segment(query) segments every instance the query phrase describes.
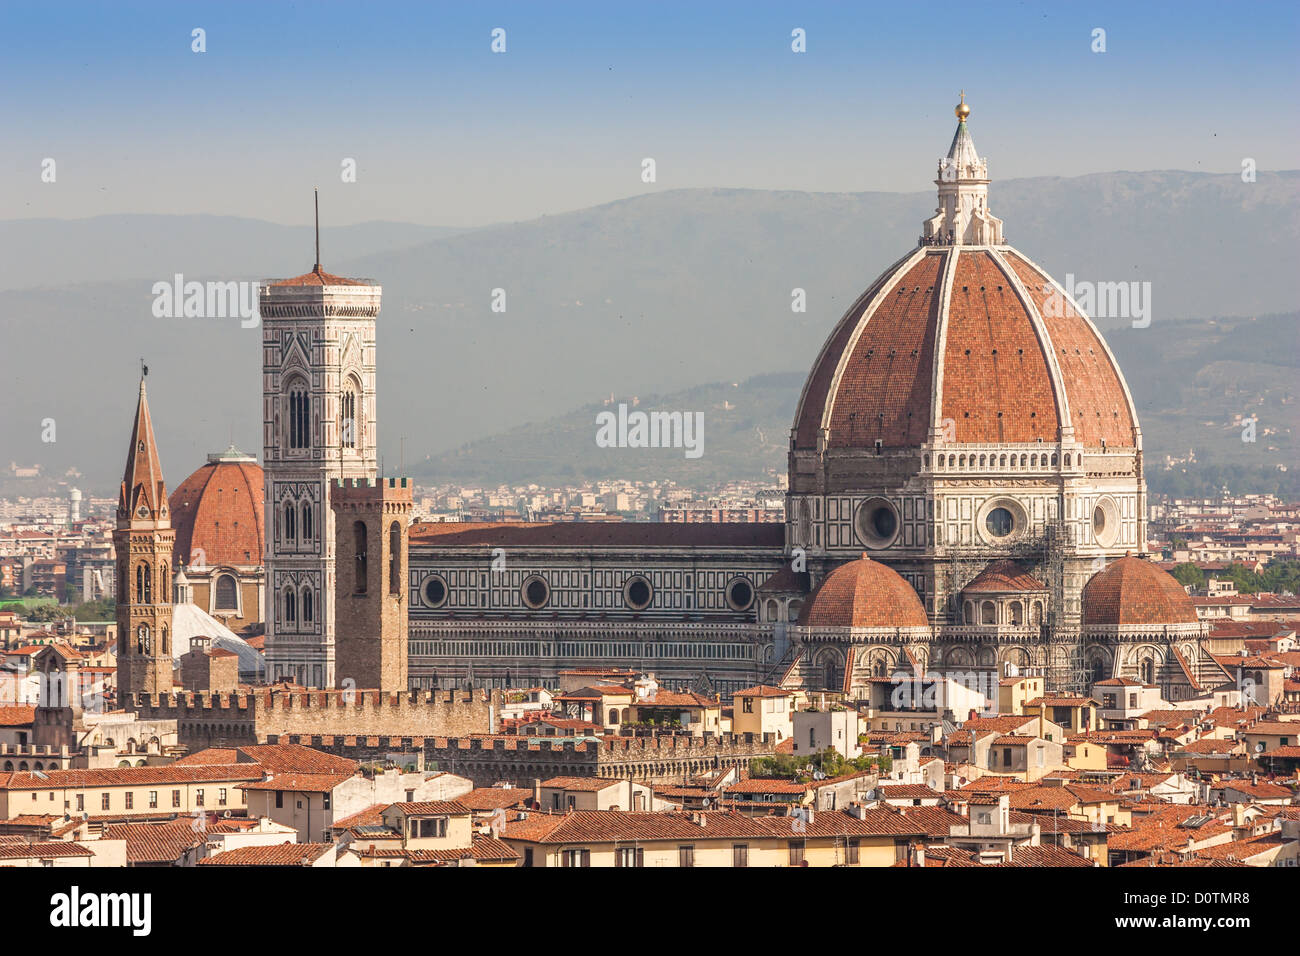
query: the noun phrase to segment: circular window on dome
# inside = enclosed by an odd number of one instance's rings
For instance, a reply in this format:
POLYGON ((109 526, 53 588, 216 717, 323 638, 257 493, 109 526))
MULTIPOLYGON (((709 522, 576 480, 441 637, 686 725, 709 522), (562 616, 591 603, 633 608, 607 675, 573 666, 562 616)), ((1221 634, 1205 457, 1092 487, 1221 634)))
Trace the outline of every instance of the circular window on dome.
POLYGON ((728 604, 733 610, 740 611, 746 610, 752 605, 755 596, 752 584, 746 579, 742 577, 737 577, 727 584, 726 591, 726 599, 728 604))
POLYGON ((977 515, 977 528, 982 538, 989 543, 1003 543, 1019 535, 1027 528, 1028 516, 1022 505, 1012 499, 1000 498, 986 502, 977 515))
POLYGON ((433 608, 441 607, 447 600, 448 592, 445 580, 436 574, 425 580, 422 587, 423 598, 426 606, 433 608))
POLYGON ((521 594, 524 604, 531 609, 536 610, 545 606, 549 599, 550 588, 547 582, 541 575, 532 575, 525 580, 521 588, 521 594))
POLYGON ((866 500, 859 506, 855 519, 855 529, 860 539, 868 548, 881 549, 888 547, 896 540, 900 525, 899 516, 896 506, 886 498, 874 497, 866 500))
POLYGON ((623 590, 624 600, 628 607, 637 611, 644 610, 651 604, 653 597, 653 589, 649 580, 643 575, 635 575, 627 581, 623 590))
POLYGON ((1117 503, 1111 497, 1104 497, 1099 499, 1094 507, 1092 516, 1093 536, 1097 544, 1102 547, 1109 547, 1115 544, 1119 536, 1120 529, 1119 510, 1117 503))

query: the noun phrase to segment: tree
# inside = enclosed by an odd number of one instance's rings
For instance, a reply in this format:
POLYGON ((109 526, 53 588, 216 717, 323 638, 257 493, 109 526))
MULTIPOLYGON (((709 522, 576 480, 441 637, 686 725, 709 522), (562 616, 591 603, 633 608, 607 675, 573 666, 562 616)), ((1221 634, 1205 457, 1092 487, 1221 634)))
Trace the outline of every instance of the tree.
POLYGON ((1195 564, 1185 563, 1176 566, 1170 573, 1181 585, 1197 588, 1203 587, 1205 582, 1205 575, 1195 564))
POLYGON ((81 603, 73 610, 72 615, 77 621, 111 621, 115 619, 115 603, 110 600, 101 600, 81 603))
POLYGON ((46 603, 31 609, 21 615, 30 622, 47 623, 62 619, 67 615, 67 611, 56 604, 46 603))

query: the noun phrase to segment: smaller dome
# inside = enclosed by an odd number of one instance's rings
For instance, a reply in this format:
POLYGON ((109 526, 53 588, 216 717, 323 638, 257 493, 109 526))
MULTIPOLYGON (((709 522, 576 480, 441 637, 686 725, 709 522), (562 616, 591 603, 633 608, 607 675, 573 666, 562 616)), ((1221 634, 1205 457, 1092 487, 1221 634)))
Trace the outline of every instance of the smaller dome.
POLYGON ((172 526, 176 531, 173 560, 177 566, 260 566, 264 560, 263 470, 252 456, 243 454, 232 447, 225 452, 208 455, 208 461, 182 482, 170 496, 172 526))
POLYGON ((1047 586, 1033 576, 1017 562, 1010 560, 996 560, 991 562, 969 583, 963 588, 963 592, 978 593, 998 593, 1036 591, 1047 591, 1047 586))
POLYGON ((916 592, 899 574, 886 565, 872 560, 864 553, 860 559, 845 564, 833 570, 803 604, 798 621, 803 627, 848 627, 871 628, 922 627, 929 625, 925 610, 916 592))
POLYGON ((1089 580, 1082 591, 1082 613, 1084 626, 1153 626, 1175 624, 1193 624, 1198 622, 1195 606, 1183 587, 1170 574, 1148 561, 1130 555, 1113 562, 1089 580))

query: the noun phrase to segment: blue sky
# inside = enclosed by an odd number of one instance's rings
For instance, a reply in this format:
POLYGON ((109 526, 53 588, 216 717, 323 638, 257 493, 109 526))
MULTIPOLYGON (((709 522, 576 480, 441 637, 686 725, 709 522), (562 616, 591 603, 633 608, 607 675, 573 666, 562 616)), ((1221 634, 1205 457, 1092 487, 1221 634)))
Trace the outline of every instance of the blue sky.
POLYGON ((930 189, 934 163, 950 140, 957 89, 968 92, 974 139, 996 178, 1161 168, 1235 172, 1249 156, 1263 169, 1296 168, 1300 5, 1289 3, 692 4, 574 3, 171 3, 6 4, 0 11, 0 78, 3 82, 0 219, 116 213, 222 213, 296 224, 310 219, 310 187, 318 183, 334 223, 384 219, 459 226, 525 219, 658 189, 705 186, 842 191, 930 189), (341 162, 356 159, 358 182, 340 183, 341 162), (507 53, 492 54, 490 32, 505 28, 507 53), (40 182, 41 161, 57 161, 57 183, 40 182), (640 181, 644 157, 656 159, 657 183, 640 181), (807 53, 792 53, 790 33, 806 30, 807 53), (193 28, 206 30, 206 53, 191 52, 193 28), (1093 29, 1106 30, 1106 53, 1091 52, 1093 29))

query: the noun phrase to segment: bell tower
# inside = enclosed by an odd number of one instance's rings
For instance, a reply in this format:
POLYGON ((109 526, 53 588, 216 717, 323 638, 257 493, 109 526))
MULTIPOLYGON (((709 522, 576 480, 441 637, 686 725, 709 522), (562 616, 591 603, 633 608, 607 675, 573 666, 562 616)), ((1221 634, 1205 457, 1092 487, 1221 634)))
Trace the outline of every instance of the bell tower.
POLYGON ((371 280, 343 278, 321 268, 317 217, 316 263, 310 273, 264 284, 258 297, 262 323, 264 464, 267 564, 266 637, 267 676, 272 681, 288 678, 307 687, 327 688, 335 685, 336 517, 331 505, 331 483, 342 478, 373 482, 377 474, 375 334, 382 289, 371 280))
POLYGON ((173 688, 171 566, 176 532, 171 528, 167 493, 154 436, 145 387, 146 367, 140 381, 137 407, 119 500, 114 535, 117 581, 117 657, 119 701, 129 707, 136 694, 170 693, 173 688))

